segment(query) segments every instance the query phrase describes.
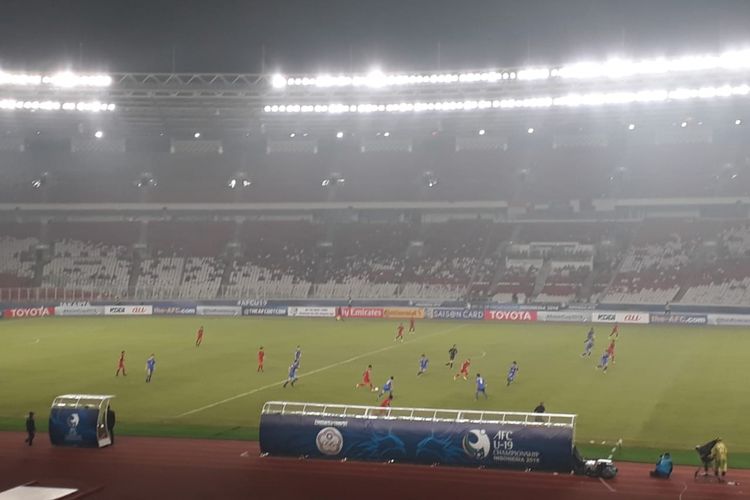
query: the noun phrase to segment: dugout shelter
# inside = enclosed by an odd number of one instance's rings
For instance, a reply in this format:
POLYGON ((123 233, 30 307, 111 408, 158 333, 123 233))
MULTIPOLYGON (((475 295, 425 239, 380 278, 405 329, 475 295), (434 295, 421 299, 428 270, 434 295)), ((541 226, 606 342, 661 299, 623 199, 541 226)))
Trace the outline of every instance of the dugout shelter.
POLYGON ((51 443, 55 446, 64 446, 101 448, 111 444, 111 437, 109 433, 107 422, 107 408, 114 395, 66 394, 58 396, 52 401, 49 420, 49 434, 51 443))

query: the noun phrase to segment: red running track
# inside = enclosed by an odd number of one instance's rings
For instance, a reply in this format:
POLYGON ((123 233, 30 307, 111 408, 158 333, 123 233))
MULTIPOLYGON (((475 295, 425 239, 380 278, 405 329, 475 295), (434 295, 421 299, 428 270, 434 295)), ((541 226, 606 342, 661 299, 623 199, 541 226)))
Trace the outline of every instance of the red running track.
POLYGON ((459 498, 467 500, 509 498, 528 500, 545 499, 640 499, 708 500, 750 498, 750 471, 730 471, 729 480, 741 483, 734 485, 694 481, 692 467, 678 467, 670 480, 655 480, 648 476, 649 465, 643 464, 618 463, 620 473, 616 479, 607 482, 575 476, 474 469, 356 462, 260 458, 257 442, 123 437, 118 438, 116 446, 102 449, 53 448, 42 434, 32 448, 23 444, 24 435, 19 433, 0 433, 0 491, 32 481, 45 486, 67 486, 80 488, 86 499, 244 499, 251 498, 278 499, 410 499, 459 498))

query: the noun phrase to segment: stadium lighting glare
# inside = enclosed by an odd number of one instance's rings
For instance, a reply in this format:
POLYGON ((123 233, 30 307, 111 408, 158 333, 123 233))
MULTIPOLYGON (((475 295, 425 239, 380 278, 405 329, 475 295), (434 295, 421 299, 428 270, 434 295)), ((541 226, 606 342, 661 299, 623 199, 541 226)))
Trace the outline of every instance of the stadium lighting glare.
POLYGON ((683 121, 682 123, 681 121, 680 127, 682 128, 686 128, 688 125, 689 124, 685 121, 683 121))
POLYGON ((63 72, 42 77, 42 83, 55 87, 67 88, 86 87, 109 87, 112 83, 112 78, 108 75, 101 74, 87 75, 81 75, 70 72, 63 72))
POLYGON ((747 96, 750 92, 750 84, 732 85, 723 85, 718 87, 678 88, 670 90, 666 89, 650 89, 630 91, 578 93, 571 93, 555 97, 543 96, 516 98, 508 98, 500 100, 443 101, 435 102, 403 102, 384 104, 367 103, 350 105, 337 103, 310 105, 270 105, 263 108, 270 113, 322 113, 337 114, 404 113, 434 111, 469 111, 491 109, 535 109, 587 107, 610 105, 661 103, 674 101, 697 100, 747 96))
POLYGON ((630 123, 627 128, 628 128, 629 131, 631 131, 635 130, 636 126, 634 123, 630 123))
POLYGON ((290 139, 291 138, 295 138, 296 136, 297 135, 293 132, 289 134, 290 139))
POLYGON ((342 139, 344 136, 344 132, 340 131, 336 133, 336 138, 338 139, 342 139))
POLYGON ((390 136, 390 132, 387 131, 383 133, 384 138, 385 137, 389 137, 390 136))
POLYGON ((41 75, 8 73, 0 71, 0 85, 27 86, 33 86, 40 85, 42 81, 41 75))
POLYGON ((533 134, 535 131, 536 130, 532 127, 530 127, 527 129, 527 133, 529 134, 533 134))
POLYGON ((100 139, 104 137, 104 133, 102 130, 98 130, 94 133, 94 137, 98 139, 100 139))
MULTIPOLYGON (((555 67, 531 67, 514 70, 506 69, 496 69, 478 72, 419 74, 388 74, 376 69, 366 74, 354 75, 337 75, 321 74, 314 76, 288 77, 278 74, 272 75, 271 86, 276 89, 295 87, 339 88, 343 87, 362 88, 380 88, 398 86, 464 84, 487 83, 491 84, 510 81, 543 81, 553 79, 592 80, 600 79, 618 80, 636 77, 656 77, 673 74, 697 73, 701 72, 712 75, 719 73, 733 73, 750 70, 750 48, 723 52, 717 55, 692 55, 674 58, 663 57, 639 60, 620 58, 614 58, 603 61, 588 61, 565 64, 555 67)), ((38 75, 15 75, 21 83, 28 77, 30 84, 34 84, 38 75)), ((0 85, 3 80, 0 74, 0 85)))
POLYGON ((742 120, 740 119, 736 119, 734 123, 734 124, 738 126, 742 124, 742 120))
POLYGON ((201 133, 199 132, 195 132, 193 135, 194 139, 199 139, 201 137, 201 133))
POLYGON ((276 88, 282 88, 286 87, 287 83, 287 79, 282 75, 280 74, 276 74, 272 76, 271 82, 273 87, 276 88))
POLYGON ((113 112, 117 107, 111 103, 103 103, 98 101, 82 102, 64 102, 47 100, 45 101, 24 101, 11 98, 0 98, 0 110, 54 111, 104 112, 106 111, 113 112))
POLYGON ((485 129, 481 129, 478 131, 478 135, 482 136, 485 135, 486 132, 485 129))
POLYGON ((517 72, 517 79, 521 81, 545 80, 549 78, 551 74, 551 70, 547 68, 525 68, 527 69, 522 69, 517 72))

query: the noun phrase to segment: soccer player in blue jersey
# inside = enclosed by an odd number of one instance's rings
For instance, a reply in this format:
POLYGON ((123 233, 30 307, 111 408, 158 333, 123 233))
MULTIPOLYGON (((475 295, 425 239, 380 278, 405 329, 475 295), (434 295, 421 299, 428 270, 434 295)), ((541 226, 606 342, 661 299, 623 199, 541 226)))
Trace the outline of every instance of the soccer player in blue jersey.
POLYGON ((392 395, 394 377, 390 376, 381 389, 377 397, 378 401, 384 394, 388 393, 390 395, 392 395))
POLYGON ((519 367, 516 361, 513 361, 509 369, 507 377, 507 386, 510 386, 514 381, 516 377, 519 370, 519 367))
POLYGON ((155 367, 155 363, 156 363, 154 354, 152 353, 148 359, 147 358, 146 367, 146 383, 150 383, 155 367))
POLYGON ((429 362, 428 358, 426 358, 425 354, 422 354, 419 360, 419 370, 417 374, 417 376, 421 375, 426 372, 429 362))
POLYGON ((476 379, 476 387, 475 400, 478 400, 478 397, 481 392, 484 396, 486 400, 488 397, 486 393, 486 384, 484 378, 478 373, 477 372, 476 379))
POLYGON ((299 345, 297 345, 294 355, 294 360, 292 361, 298 365, 300 364, 300 362, 302 353, 301 349, 299 345))
POLYGON ((593 326, 588 332, 586 340, 584 341, 585 349, 581 356, 582 357, 590 357, 592 349, 593 349, 595 340, 594 330, 593 326))
POLYGON ((605 350, 601 356, 599 363, 596 368, 598 369, 602 369, 603 373, 606 373, 608 367, 610 355, 608 350, 605 350))
POLYGON ((290 365, 288 373, 288 379, 284 383, 282 387, 285 388, 290 382, 292 387, 294 387, 294 383, 298 380, 297 373, 299 366, 298 362, 295 361, 290 365))

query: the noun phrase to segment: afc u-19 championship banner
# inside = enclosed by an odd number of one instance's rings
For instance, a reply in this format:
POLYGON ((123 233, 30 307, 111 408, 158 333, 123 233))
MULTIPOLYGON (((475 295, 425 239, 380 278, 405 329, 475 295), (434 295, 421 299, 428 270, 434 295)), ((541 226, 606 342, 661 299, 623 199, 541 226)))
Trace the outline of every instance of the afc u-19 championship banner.
POLYGON ((61 446, 98 447, 97 423, 99 410, 97 409, 73 408, 52 408, 49 419, 49 435, 52 445, 61 446))
POLYGON ((383 461, 391 460, 408 463, 435 464, 462 466, 478 466, 567 472, 571 470, 573 427, 560 426, 478 423, 466 423, 368 419, 298 415, 262 414, 260 424, 260 446, 263 453, 282 456, 383 461))

